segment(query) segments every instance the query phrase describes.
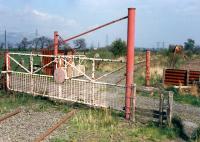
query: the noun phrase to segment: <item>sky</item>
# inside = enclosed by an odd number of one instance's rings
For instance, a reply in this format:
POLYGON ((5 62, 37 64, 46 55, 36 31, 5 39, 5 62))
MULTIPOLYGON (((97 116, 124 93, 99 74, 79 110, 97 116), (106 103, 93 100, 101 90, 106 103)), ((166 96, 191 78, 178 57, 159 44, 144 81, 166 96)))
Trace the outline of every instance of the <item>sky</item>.
MULTIPOLYGON (((53 32, 57 30, 64 40, 65 39, 73 35, 75 35, 89 29, 122 17, 126 16, 128 11, 126 10, 130 7, 136 8, 136 46, 138 47, 151 48, 163 45, 161 42, 164 42, 165 47, 168 44, 183 44, 189 37, 195 40, 197 44, 200 44, 200 0, 0 0, 0 33, 3 33, 4 29, 6 29, 8 33, 12 33, 13 36, 17 36, 19 33, 28 37, 35 37, 37 28, 39 36, 44 35, 53 38, 53 32)), ((82 37, 86 39, 88 47, 92 46, 103 46, 118 38, 127 39, 127 20, 125 20, 95 32, 82 37)))

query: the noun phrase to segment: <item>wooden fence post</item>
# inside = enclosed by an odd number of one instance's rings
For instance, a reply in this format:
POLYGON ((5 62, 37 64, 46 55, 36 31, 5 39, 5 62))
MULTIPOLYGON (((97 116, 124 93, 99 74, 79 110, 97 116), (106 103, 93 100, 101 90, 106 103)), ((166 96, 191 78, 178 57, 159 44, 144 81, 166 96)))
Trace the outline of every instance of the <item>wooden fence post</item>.
POLYGON ((130 99, 131 109, 131 113, 130 120, 133 122, 137 121, 136 120, 136 85, 132 85, 131 88, 131 90, 132 94, 130 99))
POLYGON ((160 96, 160 100, 159 109, 159 125, 162 126, 163 122, 163 106, 164 100, 164 96, 161 92, 160 96))
POLYGON ((30 65, 31 79, 31 83, 30 90, 33 95, 34 95, 34 85, 33 72, 33 64, 34 64, 32 52, 31 51, 30 60, 30 65))
POLYGON ((189 84, 189 74, 190 70, 188 68, 186 71, 186 84, 184 85, 188 86, 189 84))
POLYGON ((171 127, 171 123, 173 114, 173 97, 174 93, 171 91, 169 91, 168 98, 168 103, 167 116, 167 122, 170 127, 171 127))
POLYGON ((165 73, 166 69, 164 67, 163 72, 163 78, 162 76, 163 87, 165 84, 165 73))

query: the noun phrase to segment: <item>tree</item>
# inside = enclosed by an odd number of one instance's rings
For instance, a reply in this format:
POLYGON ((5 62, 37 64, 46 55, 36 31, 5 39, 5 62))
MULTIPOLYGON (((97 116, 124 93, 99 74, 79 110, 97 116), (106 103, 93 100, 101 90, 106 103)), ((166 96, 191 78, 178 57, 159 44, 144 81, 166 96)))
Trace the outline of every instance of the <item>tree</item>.
POLYGON ((18 45, 18 50, 22 50, 20 51, 26 50, 26 48, 28 48, 29 43, 27 38, 25 36, 20 43, 18 45))
POLYGON ((195 48, 194 53, 199 54, 200 52, 200 45, 196 45, 195 48))
POLYGON ((0 43, 0 50, 3 50, 4 47, 4 43, 0 43))
POLYGON ((124 56, 126 53, 126 42, 121 39, 118 39, 114 41, 113 42, 111 45, 111 49, 110 49, 114 56, 124 56))
POLYGON ((84 38, 82 38, 80 39, 74 40, 73 42, 75 46, 76 49, 85 49, 86 47, 86 43, 84 38))
POLYGON ((39 49, 37 48, 42 49, 49 46, 49 45, 53 44, 53 40, 47 37, 43 36, 40 37, 36 38, 35 38, 31 41, 32 47, 36 49, 39 49))
POLYGON ((8 47, 9 51, 11 49, 13 49, 13 44, 9 43, 8 42, 8 47))
POLYGON ((188 39, 187 42, 184 43, 184 47, 186 51, 187 50, 193 51, 195 47, 195 41, 192 39, 188 39))

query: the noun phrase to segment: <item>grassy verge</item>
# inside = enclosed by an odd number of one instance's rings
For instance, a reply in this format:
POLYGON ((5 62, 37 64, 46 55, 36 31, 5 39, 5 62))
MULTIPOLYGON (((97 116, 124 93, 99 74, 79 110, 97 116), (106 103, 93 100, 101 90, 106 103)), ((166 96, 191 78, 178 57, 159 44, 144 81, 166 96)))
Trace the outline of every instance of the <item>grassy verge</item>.
POLYGON ((48 98, 38 97, 33 97, 33 96, 22 93, 14 93, 16 94, 11 93, 7 93, 3 91, 0 91, 0 114, 2 114, 10 111, 19 107, 25 107, 28 109, 32 109, 35 111, 45 111, 49 109, 53 109, 66 112, 66 110, 67 112, 69 107, 67 105, 63 105, 60 103, 53 101, 46 99, 48 98))
POLYGON ((174 100, 179 103, 185 104, 189 104, 197 107, 200 107, 200 97, 192 96, 191 94, 187 94, 183 95, 180 93, 179 93, 178 89, 170 88, 167 90, 175 92, 174 93, 174 100))
MULTIPOLYGON (((35 111, 57 111, 68 112, 70 108, 75 107, 79 110, 78 112, 67 124, 63 125, 65 132, 63 136, 58 136, 51 139, 52 142, 81 141, 97 141, 101 142, 114 141, 140 142, 141 141, 154 141, 152 142, 161 141, 167 142, 169 141, 176 140, 180 137, 182 137, 182 127, 179 127, 179 123, 176 122, 174 126, 170 128, 166 127, 159 127, 153 123, 150 123, 146 125, 138 123, 129 123, 123 119, 124 114, 120 112, 113 111, 108 109, 95 109, 89 108, 83 105, 74 104, 72 105, 60 102, 52 101, 46 98, 40 97, 35 97, 22 93, 7 93, 0 90, 0 115, 10 111, 19 107, 23 107, 26 109, 31 109, 35 111)), ((199 130, 196 131, 199 133, 199 130)))
POLYGON ((118 116, 119 114, 114 113, 109 110, 94 110, 91 109, 87 110, 82 110, 72 119, 68 125, 68 129, 66 133, 66 136, 62 137, 59 137, 52 139, 52 142, 79 141, 97 141, 102 142, 113 141, 118 142, 124 141, 128 142, 153 141, 170 141, 175 139, 179 136, 176 133, 175 129, 171 128, 164 127, 162 128, 155 125, 151 123, 147 125, 137 124, 131 124, 125 121, 124 121, 122 117, 118 116))
POLYGON ((174 130, 170 128, 160 128, 154 125, 131 124, 125 121, 123 117, 123 113, 113 111, 105 109, 96 109, 88 108, 84 106, 76 105, 70 106, 69 104, 59 103, 45 99, 47 98, 35 97, 21 93, 12 94, 10 93, 8 94, 0 90, 0 114, 8 112, 19 107, 23 107, 27 109, 32 109, 35 111, 49 111, 53 110, 62 111, 68 111, 72 107, 78 107, 79 111, 64 127, 66 134, 62 137, 56 137, 51 140, 53 142, 77 141, 100 141, 104 142, 111 141, 167 141, 171 140, 176 139, 177 136, 174 130))

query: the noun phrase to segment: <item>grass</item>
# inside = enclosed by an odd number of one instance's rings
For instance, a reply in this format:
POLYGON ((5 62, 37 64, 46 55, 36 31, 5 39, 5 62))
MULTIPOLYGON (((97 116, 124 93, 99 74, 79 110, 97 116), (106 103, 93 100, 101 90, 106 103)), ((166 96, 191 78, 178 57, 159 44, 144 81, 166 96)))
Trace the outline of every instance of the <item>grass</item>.
MULTIPOLYGON (((168 91, 173 91, 174 93, 174 101, 175 101, 182 104, 187 104, 192 105, 198 107, 200 107, 200 97, 192 95, 193 94, 184 94, 184 95, 179 92, 179 90, 172 87, 171 87, 166 90, 168 91)), ((135 82, 137 85, 138 86, 144 86, 145 84, 145 80, 144 71, 142 68, 138 70, 135 74, 135 82)), ((151 81, 150 79, 151 84, 155 84, 152 86, 158 87, 155 85, 161 83, 161 79, 162 80, 160 76, 160 73, 155 73, 153 74, 152 72, 151 81)), ((140 93, 137 95, 148 96, 150 97, 150 95, 151 94, 143 92, 145 93, 140 93)), ((156 92, 155 92, 153 97, 158 97, 159 94, 156 92)))
POLYGON ((200 97, 194 96, 190 95, 192 94, 187 94, 183 95, 177 90, 179 89, 176 89, 172 87, 173 88, 169 88, 166 90, 171 91, 175 92, 174 93, 174 100, 177 102, 184 104, 188 104, 198 107, 200 107, 200 97))
MULTIPOLYGON (((30 56, 14 55, 9 55, 12 57, 17 61, 19 62, 19 63, 23 61, 24 62, 24 66, 28 69, 29 69, 30 63, 30 56)), ((12 71, 13 70, 18 71, 24 71, 22 68, 17 65, 14 61, 10 60, 11 64, 12 71)), ((40 64, 40 60, 41 61, 40 57, 33 57, 33 64, 41 65, 40 64)), ((0 72, 2 69, 2 67, 4 63, 4 54, 1 54, 0 57, 1 58, 0 63, 0 72)), ((32 53, 30 52, 22 52, 22 51, 19 53, 32 53)))
POLYGON ((16 93, 16 94, 0 91, 0 113, 1 115, 14 109, 18 107, 23 107, 26 109, 32 109, 35 111, 48 111, 55 110, 59 111, 66 112, 71 108, 74 107, 78 108, 78 112, 67 124, 63 126, 66 131, 65 135, 56 137, 51 140, 52 142, 79 141, 98 141, 102 142, 113 141, 131 141, 135 142, 140 141, 167 141, 172 140, 178 138, 174 130, 170 128, 161 128, 151 124, 147 125, 137 124, 133 124, 126 121, 123 119, 124 114, 120 112, 117 112, 106 109, 95 109, 89 108, 85 106, 79 105, 71 105, 64 103, 52 101, 45 98, 39 97, 35 97, 22 93, 16 93))
POLYGON ((60 103, 53 101, 49 100, 49 99, 37 96, 38 97, 34 97, 30 95, 22 93, 14 93, 16 94, 11 93, 7 93, 3 91, 0 91, 0 114, 3 114, 8 112, 19 107, 25 107, 28 109, 32 109, 35 111, 46 111, 50 109, 61 110, 59 111, 67 112, 69 108, 67 105, 62 105, 62 103, 60 103))
POLYGON ((123 118, 119 116, 115 113, 113 113, 109 110, 96 110, 91 109, 87 110, 82 110, 69 122, 68 126, 69 126, 65 137, 58 137, 53 139, 52 142, 79 141, 97 141, 101 142, 114 141, 134 142, 145 141, 168 141, 176 139, 177 137, 176 131, 172 128, 163 127, 163 128, 157 126, 151 123, 147 125, 126 123, 128 122, 123 120, 123 118))
MULTIPOLYGON (((188 104, 196 107, 200 107, 200 97, 194 96, 193 96, 190 94, 182 95, 176 91, 177 90, 173 88, 169 88, 168 91, 173 91, 174 93, 174 97, 173 97, 175 102, 183 104, 188 104)), ((145 92, 140 92, 137 94, 142 96, 149 97, 159 98, 159 96, 158 92, 154 92, 153 96, 150 96, 150 94, 145 92)))

